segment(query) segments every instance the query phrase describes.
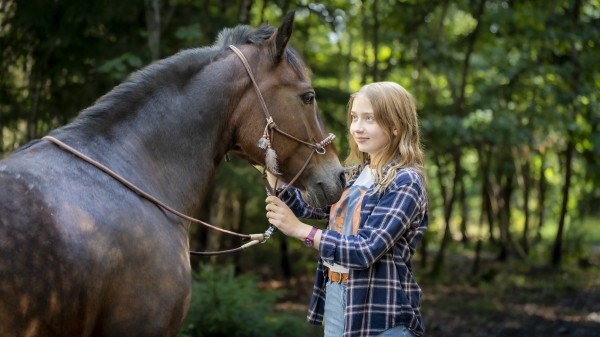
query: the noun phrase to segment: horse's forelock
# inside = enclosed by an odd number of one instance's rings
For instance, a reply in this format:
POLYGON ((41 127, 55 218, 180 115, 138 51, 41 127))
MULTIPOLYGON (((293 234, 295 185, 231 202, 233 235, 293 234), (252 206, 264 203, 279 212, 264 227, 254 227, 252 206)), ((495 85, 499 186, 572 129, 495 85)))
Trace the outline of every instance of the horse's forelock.
POLYGON ((301 59, 297 53, 293 48, 288 45, 284 54, 284 56, 288 63, 298 76, 301 80, 305 80, 307 76, 311 76, 310 70, 306 66, 301 60, 301 59))
POLYGON ((271 37, 275 30, 275 28, 265 23, 257 28, 246 25, 239 25, 233 28, 224 28, 219 34, 214 46, 222 48, 226 48, 230 45, 248 44, 249 43, 259 45, 271 37))
MULTIPOLYGON (((256 28, 246 25, 239 25, 233 28, 224 28, 219 34, 213 47, 225 49, 232 45, 248 44, 261 45, 271 37, 275 33, 276 29, 265 22, 260 27, 256 28)), ((310 73, 295 50, 290 46, 288 45, 284 54, 283 58, 292 68, 301 80, 305 80, 308 74, 310 77, 310 73)), ((275 58, 275 51, 272 49, 272 57, 275 58)))

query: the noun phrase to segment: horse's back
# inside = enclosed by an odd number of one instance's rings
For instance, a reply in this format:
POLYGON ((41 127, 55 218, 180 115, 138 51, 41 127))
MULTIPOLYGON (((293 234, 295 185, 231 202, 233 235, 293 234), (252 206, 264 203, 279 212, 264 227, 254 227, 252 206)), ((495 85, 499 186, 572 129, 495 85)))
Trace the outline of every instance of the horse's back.
POLYGON ((141 202, 137 196, 95 170, 67 154, 58 152, 47 145, 24 149, 0 161, 0 318, 0 336, 168 336, 176 334, 173 330, 181 323, 189 296, 189 260, 178 266, 172 262, 174 258, 187 259, 187 243, 165 236, 166 230, 148 220, 151 212, 132 211, 141 202), (164 312, 172 307, 177 309, 172 312, 164 312), (164 277, 151 277, 147 275, 164 275, 164 277))

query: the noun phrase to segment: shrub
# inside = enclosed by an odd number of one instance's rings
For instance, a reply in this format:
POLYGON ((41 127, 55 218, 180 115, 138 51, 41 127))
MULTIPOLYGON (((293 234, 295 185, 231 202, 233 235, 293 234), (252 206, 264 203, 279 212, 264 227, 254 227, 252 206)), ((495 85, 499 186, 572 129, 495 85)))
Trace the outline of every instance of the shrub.
POLYGON ((269 292, 260 290, 255 279, 249 276, 235 276, 233 265, 219 269, 206 265, 200 265, 199 271, 194 273, 192 287, 193 293, 190 308, 183 326, 179 333, 179 337, 276 337, 294 337, 307 335, 307 324, 301 318, 274 311, 276 300, 280 293, 273 291, 269 292))

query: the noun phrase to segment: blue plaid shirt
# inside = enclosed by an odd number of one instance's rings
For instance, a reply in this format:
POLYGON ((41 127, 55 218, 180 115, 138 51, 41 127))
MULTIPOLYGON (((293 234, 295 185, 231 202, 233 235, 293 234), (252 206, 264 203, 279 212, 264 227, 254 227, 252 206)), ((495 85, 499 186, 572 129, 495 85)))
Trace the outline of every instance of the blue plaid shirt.
MULTIPOLYGON (((325 297, 325 285, 327 281, 327 269, 322 262, 335 263, 349 268, 349 277, 344 337, 377 336, 386 330, 399 325, 404 325, 417 336, 423 336, 424 328, 420 312, 421 291, 412 274, 411 259, 428 225, 428 206, 427 197, 422 180, 415 170, 407 168, 398 171, 394 182, 382 192, 375 192, 373 187, 368 190, 362 202, 359 227, 356 235, 342 235, 334 230, 324 229, 320 243, 320 258, 318 262, 314 286, 307 317, 309 322, 316 325, 321 325, 323 320, 325 297)), ((329 209, 314 209, 304 202, 298 190, 291 188, 282 198, 298 218, 320 219, 327 218, 329 209)), ((350 187, 359 172, 349 182, 350 187)))

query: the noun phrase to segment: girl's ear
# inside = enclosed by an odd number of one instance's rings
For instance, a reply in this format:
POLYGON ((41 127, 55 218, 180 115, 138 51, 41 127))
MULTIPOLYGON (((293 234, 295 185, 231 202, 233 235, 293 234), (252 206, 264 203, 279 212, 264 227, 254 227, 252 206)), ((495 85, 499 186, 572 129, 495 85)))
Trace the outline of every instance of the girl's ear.
POLYGON ((393 129, 393 132, 394 136, 397 136, 398 134, 397 130, 395 129, 393 129))

